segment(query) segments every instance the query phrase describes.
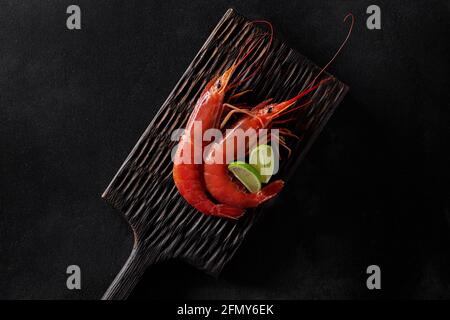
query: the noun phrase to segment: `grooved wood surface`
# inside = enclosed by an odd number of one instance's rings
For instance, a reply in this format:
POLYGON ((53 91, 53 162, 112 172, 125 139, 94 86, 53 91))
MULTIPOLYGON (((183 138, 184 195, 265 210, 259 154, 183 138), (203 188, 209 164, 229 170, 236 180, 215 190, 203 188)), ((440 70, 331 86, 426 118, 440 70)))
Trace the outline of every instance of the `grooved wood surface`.
MULTIPOLYGON (((217 275, 234 254, 249 230, 265 211, 270 211, 270 203, 249 211, 237 221, 203 215, 188 205, 178 193, 172 179, 171 149, 177 144, 169 139, 174 129, 183 128, 195 102, 204 86, 214 75, 221 74, 233 61, 233 55, 247 39, 263 31, 256 26, 247 24, 248 20, 232 10, 228 10, 207 40, 133 149, 103 194, 103 198, 122 213, 130 224, 135 234, 135 246, 128 261, 104 295, 103 299, 117 299, 126 298, 145 270, 147 266, 162 259, 182 258, 210 274, 217 275)), ((252 89, 251 98, 256 102, 270 97, 279 102, 293 96, 308 85, 321 69, 275 38, 259 73, 236 90, 252 89)), ((289 178, 348 89, 345 84, 334 78, 312 94, 313 104, 295 113, 297 120, 288 126, 295 134, 302 136, 300 140, 288 140, 293 152, 292 157, 281 161, 278 176, 288 182, 289 178)))

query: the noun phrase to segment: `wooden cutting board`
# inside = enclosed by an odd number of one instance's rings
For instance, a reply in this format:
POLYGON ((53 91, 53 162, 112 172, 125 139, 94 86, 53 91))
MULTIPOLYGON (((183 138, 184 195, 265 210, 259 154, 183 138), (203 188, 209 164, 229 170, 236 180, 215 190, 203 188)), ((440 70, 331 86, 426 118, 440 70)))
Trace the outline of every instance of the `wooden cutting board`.
MULTIPOLYGON (((232 62, 230 52, 234 52, 249 37, 262 32, 256 25, 246 25, 247 19, 230 9, 226 12, 202 47, 106 189, 102 197, 125 216, 134 231, 134 247, 128 260, 104 295, 102 299, 126 299, 148 266, 164 259, 180 258, 213 275, 217 275, 234 255, 249 230, 265 212, 270 212, 270 203, 256 209, 248 210, 244 217, 236 221, 204 215, 189 206, 178 193, 172 179, 171 151, 176 143, 170 140, 172 131, 177 128, 183 128, 195 102, 204 86, 214 75, 221 74, 232 62)), ((260 73, 236 90, 252 89, 251 97, 255 102, 270 98, 280 102, 293 96, 308 84, 320 70, 316 65, 275 38, 260 73)), ((296 134, 301 136, 301 140, 289 140, 293 150, 292 156, 280 162, 279 177, 287 181, 349 88, 334 78, 312 94, 314 103, 295 114, 297 120, 288 127, 296 134)))

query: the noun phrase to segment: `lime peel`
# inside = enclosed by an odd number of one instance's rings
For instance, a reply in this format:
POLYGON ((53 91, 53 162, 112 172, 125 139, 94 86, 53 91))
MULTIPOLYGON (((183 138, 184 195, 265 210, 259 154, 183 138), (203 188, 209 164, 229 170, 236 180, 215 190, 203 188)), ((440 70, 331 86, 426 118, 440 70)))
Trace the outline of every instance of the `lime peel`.
POLYGON ((261 190, 261 180, 262 178, 257 169, 251 165, 247 163, 240 161, 231 162, 228 166, 228 168, 233 174, 247 189, 250 193, 255 193, 261 190))

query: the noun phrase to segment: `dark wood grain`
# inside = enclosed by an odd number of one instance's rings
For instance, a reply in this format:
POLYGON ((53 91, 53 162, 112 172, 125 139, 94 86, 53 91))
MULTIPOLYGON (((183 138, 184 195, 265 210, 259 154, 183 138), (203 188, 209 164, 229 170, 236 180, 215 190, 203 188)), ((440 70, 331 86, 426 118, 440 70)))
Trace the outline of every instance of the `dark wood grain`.
MULTIPOLYGON (((217 275, 233 256, 249 230, 270 204, 254 210, 249 210, 244 217, 237 221, 202 215, 187 204, 179 195, 173 183, 171 173, 172 168, 171 151, 176 143, 169 139, 173 130, 184 126, 193 104, 206 82, 214 75, 222 73, 232 61, 231 52, 235 52, 247 38, 261 32, 256 26, 246 24, 247 20, 232 10, 228 10, 211 34, 133 149, 103 194, 103 198, 122 213, 133 229, 135 237, 134 249, 129 259, 103 297, 103 299, 123 299, 127 297, 142 275, 147 266, 163 259, 182 258, 210 274, 217 275)), ((258 74, 239 89, 252 88, 255 101, 271 97, 277 101, 281 101, 293 96, 311 81, 320 69, 300 54, 275 39, 262 68, 258 74)), ((281 163, 279 176, 287 181, 347 91, 347 86, 333 77, 333 80, 322 86, 313 94, 313 105, 296 113, 297 120, 289 127, 302 138, 298 141, 290 141, 293 148, 293 156, 281 163)))

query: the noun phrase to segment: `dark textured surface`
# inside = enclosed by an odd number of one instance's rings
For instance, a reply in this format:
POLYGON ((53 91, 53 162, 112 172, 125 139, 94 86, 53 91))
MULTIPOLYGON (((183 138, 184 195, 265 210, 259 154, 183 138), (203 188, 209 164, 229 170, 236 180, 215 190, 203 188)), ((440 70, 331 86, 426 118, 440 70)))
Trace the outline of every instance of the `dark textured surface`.
MULTIPOLYGON (((230 9, 226 12, 150 124, 104 193, 103 198, 124 214, 135 235, 135 243, 133 253, 104 296, 105 299, 126 298, 148 265, 172 258, 180 258, 213 275, 218 275, 233 256, 250 229, 264 212, 266 205, 250 210, 238 221, 203 215, 184 201, 173 183, 171 153, 176 144, 171 138, 173 131, 185 127, 196 101, 206 85, 215 75, 222 74, 234 61, 233 52, 239 52, 245 43, 261 34, 262 30, 254 25, 249 25, 249 20, 230 9)), ((257 74, 230 93, 230 95, 250 89, 257 102, 272 98, 276 101, 285 101, 308 88, 321 69, 273 37, 271 47, 267 49, 265 43, 241 65, 244 70, 251 62, 253 56, 265 56, 257 74)), ((334 78, 320 87, 307 98, 314 102, 304 110, 300 110, 290 114, 297 119, 287 125, 300 139, 296 141, 287 140, 293 152, 291 157, 281 162, 279 174, 273 179, 282 179, 288 183, 290 177, 349 88, 334 78)), ((330 76, 325 74, 319 80, 330 76)))
POLYGON ((83 11, 82 31, 69 32, 65 27, 67 1, 0 1, 0 169, 0 298, 100 298, 127 258, 132 246, 131 232, 119 214, 100 199, 100 195, 222 14, 231 6, 250 18, 266 18, 274 23, 278 37, 317 63, 325 63, 346 33, 341 19, 350 10, 356 15, 357 24, 349 45, 330 70, 352 88, 307 156, 277 204, 276 214, 268 215, 252 231, 219 279, 212 278, 179 261, 170 261, 150 267, 131 298, 340 298, 407 297, 448 298, 450 281, 448 173, 448 125, 449 121, 448 70, 449 7, 446 1, 376 1, 382 10, 382 31, 370 31, 365 28, 365 10, 372 1, 253 1, 191 1, 183 3, 178 1, 77 1, 83 11), (365 268, 374 262, 382 267, 382 292, 369 292, 365 287, 365 268), (83 274, 83 290, 67 291, 65 270, 68 264, 80 264, 83 274))

